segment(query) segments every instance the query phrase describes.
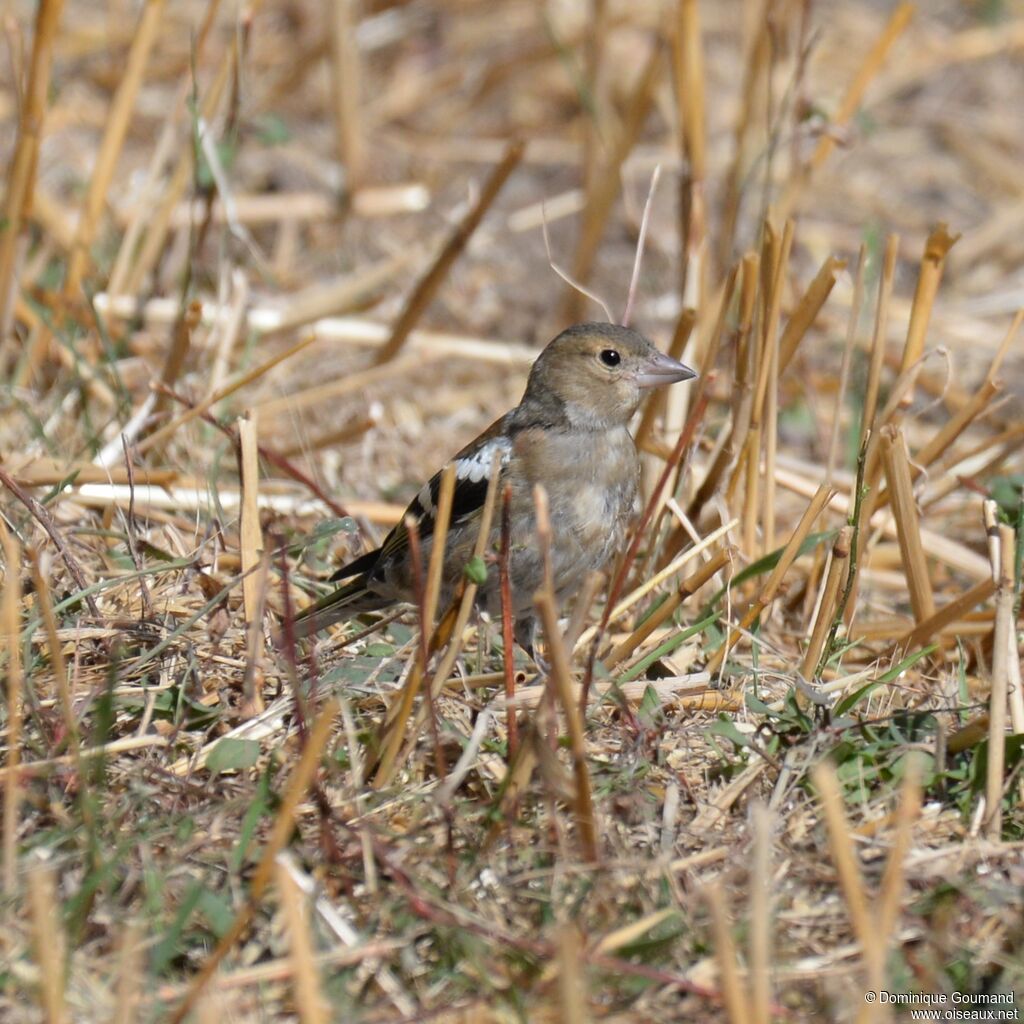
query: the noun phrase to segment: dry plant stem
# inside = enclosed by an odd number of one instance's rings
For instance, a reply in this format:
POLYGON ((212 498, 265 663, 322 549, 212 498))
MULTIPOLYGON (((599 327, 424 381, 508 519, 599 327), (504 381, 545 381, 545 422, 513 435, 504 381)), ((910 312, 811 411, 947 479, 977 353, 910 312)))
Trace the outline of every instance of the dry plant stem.
POLYGON ((900 793, 900 801, 896 816, 896 833, 886 863, 878 894, 878 922, 876 933, 883 943, 879 956, 883 963, 888 944, 893 936, 898 919, 905 878, 904 863, 911 846, 913 825, 919 815, 922 798, 919 761, 908 757, 906 771, 900 793))
POLYGON ((885 342, 888 319, 888 308, 892 292, 896 261, 899 247, 899 237, 893 233, 887 240, 879 286, 879 291, 874 329, 871 345, 870 358, 861 429, 861 443, 863 444, 869 430, 874 429, 881 375, 885 352, 885 342))
MULTIPOLYGON (((414 599, 419 613, 420 625, 417 647, 416 674, 421 681, 425 674, 430 654, 428 646, 433 630, 426 617, 422 555, 417 521, 409 515, 405 521, 409 545, 410 567, 412 576, 414 599)), ((436 708, 432 686, 427 686, 425 703, 434 748, 435 772, 438 778, 443 781, 447 776, 447 766, 441 746, 438 729, 436 708)))
POLYGON ((602 131, 604 120, 604 98, 601 87, 601 66, 608 26, 607 0, 591 0, 587 31, 584 41, 584 51, 586 82, 589 90, 590 106, 582 110, 583 132, 583 146, 584 190, 589 193, 597 180, 601 150, 603 146, 602 131))
POLYGON ((240 517, 240 558, 243 575, 243 603, 246 625, 252 642, 251 657, 252 671, 245 675, 251 685, 242 696, 246 716, 252 716, 264 711, 262 693, 262 671, 259 666, 263 655, 263 643, 262 612, 264 603, 261 582, 265 583, 265 573, 255 572, 263 557, 264 547, 259 517, 258 494, 259 490, 258 429, 256 415, 250 412, 248 416, 240 417, 237 423, 241 472, 242 498, 240 517))
MULTIPOLYGON (((853 931, 860 948, 867 975, 867 987, 875 991, 883 987, 874 965, 884 966, 884 960, 878 956, 879 939, 868 912, 868 902, 851 837, 851 832, 843 808, 841 791, 832 766, 827 761, 822 761, 812 767, 811 773, 814 784, 820 795, 822 810, 827 828, 830 846, 853 931)), ((875 1017, 870 1013, 865 1017, 863 1011, 858 1020, 871 1020, 875 1017)))
POLYGON ((726 275, 721 288, 721 298, 713 328, 701 355, 699 375, 692 400, 695 405, 700 401, 715 377, 715 367, 717 363, 739 272, 739 266, 734 266, 726 275))
POLYGON ((840 531, 832 550, 831 560, 825 581, 823 593, 801 668, 801 673, 805 679, 810 680, 820 674, 819 663, 825 647, 825 642, 837 610, 840 586, 848 570, 853 528, 846 524, 840 531))
POLYGON ((800 300, 790 317, 782 333, 779 343, 779 369, 781 374, 787 369, 802 339, 813 324, 828 298, 834 286, 839 272, 846 268, 846 261, 830 255, 826 260, 800 300))
MULTIPOLYGON (((289 572, 286 544, 281 536, 272 532, 270 536, 270 549, 266 557, 267 572, 261 573, 265 589, 272 552, 276 551, 280 576, 281 611, 279 627, 275 644, 281 651, 285 665, 285 672, 293 694, 295 720, 300 744, 305 744, 308 734, 308 703, 301 684, 294 624, 294 612, 289 572)), ((308 691, 311 699, 316 700, 318 682, 315 656, 311 651, 308 664, 308 691)))
POLYGON ((626 303, 621 322, 622 326, 629 326, 631 321, 638 289, 643 258, 653 202, 661 171, 661 164, 655 166, 641 219, 633 266, 626 303))
MULTIPOLYGON (((313 284, 290 296, 279 310, 277 323, 263 332, 264 340, 307 326, 325 318, 337 317, 358 309, 373 297, 383 292, 388 285, 395 287, 398 274, 421 255, 420 247, 408 247, 395 254, 323 284, 313 284)), ((427 248, 434 247, 428 243, 427 248)))
POLYGON ((557 937, 557 956, 559 1001, 560 1011, 559 1020, 567 1024, 587 1024, 587 1011, 586 984, 582 965, 582 946, 578 930, 572 922, 566 922, 559 926, 557 937))
MULTIPOLYGON (((760 350, 762 354, 769 353, 769 344, 776 344, 786 272, 794 235, 795 227, 793 220, 786 220, 781 239, 776 239, 770 225, 766 223, 766 252, 761 265, 762 275, 767 277, 767 286, 764 292, 765 314, 762 320, 762 336, 760 350)), ((753 422, 760 426, 764 421, 764 411, 771 371, 770 354, 768 359, 762 358, 757 365, 759 370, 754 405, 753 422)))
MULTIPOLYGON (((607 164, 588 196, 571 276, 575 281, 585 284, 590 276, 612 206, 620 188, 620 175, 622 165, 637 141, 652 100, 654 86, 661 66, 662 48, 660 41, 656 40, 651 53, 639 77, 637 86, 630 98, 621 129, 607 164)), ((568 323, 580 320, 582 298, 573 288, 567 295, 564 317, 568 323)))
POLYGON ((935 636, 955 622, 963 619, 965 615, 978 605, 988 600, 996 590, 996 582, 990 578, 979 582, 959 596, 938 609, 934 614, 918 624, 897 642, 897 647, 902 650, 908 652, 922 648, 935 636))
POLYGON ((328 1024, 329 1018, 321 990, 314 954, 314 946, 310 933, 310 924, 305 895, 292 876, 282 854, 276 858, 275 867, 276 881, 279 897, 284 914, 290 948, 295 1000, 302 1024, 328 1024))
MULTIPOLYGON (((193 94, 194 81, 190 72, 179 85, 148 165, 145 180, 121 241, 108 284, 108 291, 112 294, 134 293, 136 289, 127 287, 125 283, 137 250, 137 245, 142 232, 148 229, 149 217, 156 202, 162 171, 178 144, 178 126, 187 102, 193 94)), ((192 47, 192 65, 198 68, 203 60, 206 44, 217 21, 221 0, 209 0, 192 47)))
POLYGON ((697 0, 678 0, 677 23, 672 48, 675 77, 676 105, 680 116, 683 166, 687 169, 680 182, 680 209, 681 269, 680 294, 684 296, 691 292, 690 279, 691 267, 699 272, 698 260, 704 244, 705 220, 703 191, 706 172, 705 78, 699 7, 697 0))
POLYGON ((267 844, 252 879, 249 896, 194 979, 181 1002, 169 1018, 170 1024, 181 1024, 193 1008, 219 965, 235 943, 248 928, 273 873, 277 857, 293 831, 296 809, 305 796, 319 766, 322 753, 333 731, 338 705, 336 701, 329 700, 310 731, 308 740, 290 777, 282 798, 267 844))
POLYGON ((1021 308, 1015 315, 1007 332, 997 351, 986 377, 986 381, 995 381, 1006 355, 1010 349, 1024 321, 1024 308, 1021 308))
POLYGON ((711 915, 714 950, 719 972, 719 983, 730 1024, 751 1024, 751 1015, 747 993, 741 983, 735 947, 732 938, 723 890, 717 882, 707 887, 704 893, 711 915))
MULTIPOLYGON (((441 477, 431 554, 424 590, 421 618, 423 633, 431 639, 426 646, 427 657, 436 649, 436 638, 432 633, 443 568, 444 552, 452 507, 455 479, 455 465, 451 462, 444 470, 441 477)), ((392 781, 398 763, 398 756, 412 711, 413 704, 423 681, 426 665, 421 647, 403 688, 388 708, 380 760, 372 782, 373 787, 381 789, 392 781)))
POLYGON ((770 972, 771 950, 771 840, 772 814, 763 803, 758 802, 752 807, 750 818, 753 829, 753 857, 751 870, 750 919, 750 996, 751 1024, 771 1024, 771 981, 770 972))
MULTIPOLYGON (((986 379, 976 393, 970 397, 957 413, 944 424, 915 455, 910 467, 911 479, 915 480, 949 448, 978 415, 986 410, 1000 389, 1000 385, 990 379, 986 379)), ((874 506, 875 511, 885 506, 890 500, 890 492, 886 490, 880 493, 874 506)))
POLYGON ((141 992, 141 962, 142 944, 140 940, 140 930, 136 922, 128 922, 124 928, 118 944, 118 959, 117 1004, 111 1024, 133 1024, 138 1018, 140 1012, 141 992))
POLYGON ((296 441, 281 448, 278 453, 283 458, 292 458, 309 454, 331 448, 341 448, 358 440, 379 424, 379 420, 374 416, 368 416, 351 421, 336 429, 331 430, 313 437, 301 436, 296 441))
MULTIPOLYGON (((289 395, 263 400, 258 407, 263 415, 268 416, 285 413, 292 415, 301 410, 329 400, 337 400, 346 395, 353 394, 382 381, 396 383, 402 374, 410 371, 421 372, 431 363, 441 357, 434 353, 415 352, 386 364, 376 365, 355 371, 339 378, 289 395)), ((314 334, 320 340, 324 340, 324 335, 314 334)))
MULTIPOLYGON (((195 157, 195 148, 191 143, 180 147, 180 157, 164 193, 163 199, 151 213, 147 230, 137 255, 124 283, 124 292, 133 296, 140 292, 143 281, 156 264, 164 250, 173 212, 192 179, 195 157)), ((217 75, 208 90, 197 116, 206 125, 213 121, 227 85, 235 73, 238 49, 232 45, 221 61, 217 75)), ((249 5, 254 12, 258 4, 255 0, 249 5)))
POLYGON ((705 669, 713 674, 719 670, 733 646, 750 628, 776 596, 782 581, 796 557, 800 547, 809 534, 814 523, 831 498, 833 491, 826 485, 822 485, 816 492, 781 554, 761 593, 742 618, 739 626, 732 629, 726 639, 709 660, 705 669))
POLYGON ((869 484, 873 464, 878 461, 878 434, 868 431, 862 442, 858 457, 854 489, 847 499, 848 521, 854 529, 851 551, 851 563, 836 618, 832 627, 823 657, 827 661, 834 649, 840 626, 845 623, 848 629, 856 609, 856 599, 859 583, 859 567, 865 551, 869 535, 876 491, 869 484))
POLYGON ((3 890, 9 897, 15 894, 17 882, 17 840, 18 820, 21 798, 19 770, 21 753, 23 714, 23 684, 20 627, 21 612, 20 545, 0 518, 0 537, 4 551, 5 573, 2 606, 2 626, 7 654, 6 680, 7 730, 6 744, 7 754, 4 782, 3 825, 3 890))
MULTIPOLYGON (((281 454, 263 445, 258 445, 258 456, 263 459, 306 488, 338 517, 346 517, 350 514, 345 507, 340 505, 332 498, 311 478, 296 467, 281 454)), ((206 411, 199 415, 205 422, 221 431, 237 446, 237 434, 228 426, 221 423, 206 411)), ((189 402, 181 395, 159 383, 154 383, 152 387, 179 403, 188 406, 189 402)), ((252 415, 258 415, 260 406, 251 410, 252 415)))
POLYGON ((42 1002, 46 1024, 64 1024, 68 1019, 66 1011, 64 990, 65 958, 63 934, 59 911, 56 903, 54 874, 49 867, 37 867, 28 874, 28 893, 31 912, 34 954, 40 970, 42 1002))
POLYGON ((49 585, 39 551, 31 550, 30 554, 34 587, 36 592, 38 608, 42 616, 49 650, 51 670, 53 674, 55 695, 63 717, 65 726, 76 747, 78 734, 77 721, 73 706, 73 696, 69 687, 66 666, 51 601, 49 585))
POLYGON ((859 250, 854 281, 854 287, 841 365, 838 389, 834 405, 834 411, 826 464, 825 482, 831 483, 838 455, 842 420, 842 413, 848 387, 853 348, 855 344, 863 299, 866 261, 866 245, 862 243, 859 250))
POLYGON ((456 466, 453 461, 445 467, 441 476, 433 541, 425 588, 424 605, 425 626, 428 634, 433 630, 442 583, 447 535, 450 521, 456 476, 456 466))
MULTIPOLYGON (((96 747, 82 748, 77 756, 69 755, 35 761, 21 762, 17 774, 23 777, 32 777, 45 776, 50 769, 76 764, 81 761, 123 753, 151 747, 168 747, 168 741, 165 737, 153 734, 142 736, 133 736, 96 747)), ((0 781, 5 781, 13 772, 6 767, 0 770, 0 781)))
POLYGON ((510 766, 518 753, 519 747, 518 722, 513 702, 515 694, 514 645, 513 611, 510 575, 510 548, 511 526, 510 518, 511 498, 511 485, 506 485, 503 495, 499 563, 499 579, 501 598, 504 690, 508 705, 506 726, 507 738, 507 759, 510 766))
POLYGON ((214 357, 207 381, 206 394, 213 394, 222 387, 232 355, 245 321, 249 300, 249 283, 247 275, 237 267, 228 274, 223 275, 224 287, 221 305, 222 312, 207 338, 207 344, 214 348, 214 357))
POLYGON ((718 259, 722 266, 730 261, 741 202, 741 183, 748 170, 747 163, 748 138, 754 122, 753 113, 759 90, 769 64, 772 45, 771 35, 772 29, 767 16, 773 0, 760 0, 757 10, 755 33, 747 50, 743 55, 744 78, 740 96, 739 109, 734 129, 733 156, 725 177, 722 224, 719 238, 718 259))
MULTIPOLYGON (((430 691, 435 695, 441 692, 461 651, 466 627, 473 609, 478 586, 467 579, 459 601, 457 615, 448 646, 435 671, 430 691)), ((496 452, 492 460, 488 480, 488 487, 481 512, 478 532, 472 558, 484 560, 487 555, 500 476, 501 452, 496 452)))
MULTIPOLYGON (((736 713, 742 711, 744 705, 735 697, 710 690, 711 677, 704 672, 684 677, 670 677, 653 681, 644 678, 625 683, 596 683, 593 688, 593 693, 602 700, 616 704, 621 708, 623 699, 630 709, 640 704, 650 692, 656 693, 659 700, 676 708, 704 712, 718 712, 736 713)), ((528 686, 519 691, 514 702, 515 707, 520 710, 535 709, 547 701, 547 695, 538 686, 528 686)), ((580 685, 574 683, 573 690, 574 701, 578 696, 580 685)), ((500 708, 507 705, 502 698, 496 705, 500 708)))
POLYGON ((1015 535, 1012 527, 1000 523, 998 530, 998 557, 993 559, 993 573, 996 583, 996 610, 993 639, 992 672, 989 717, 989 739, 985 796, 986 804, 984 826, 987 839, 998 841, 1001 837, 1003 781, 1005 758, 1010 643, 1014 627, 1014 567, 1015 535))
POLYGON ((780 203, 781 211, 787 215, 794 209, 810 176, 822 166, 836 145, 836 131, 846 124, 855 114, 871 81, 875 78, 893 45, 908 26, 915 9, 913 3, 903 2, 894 10, 880 35, 865 57, 831 120, 833 131, 823 133, 807 167, 792 179, 780 203))
POLYGON ((31 60, 28 78, 22 99, 17 141, 7 180, 7 186, 0 225, 0 338, 6 336, 17 292, 16 271, 17 252, 23 223, 31 212, 38 154, 49 87, 55 37, 65 0, 41 0, 37 8, 31 60))
MULTIPOLYGON (((760 258, 757 253, 748 253, 741 261, 740 282, 739 321, 736 346, 735 382, 732 420, 728 442, 722 447, 686 511, 692 520, 714 494, 722 477, 734 462, 738 448, 742 451, 752 415, 753 403, 753 372, 754 346, 751 341, 759 276, 760 258)), ((730 503, 745 464, 741 457, 735 465, 727 499, 730 503)))
MULTIPOLYGON (((51 670, 54 676, 54 683, 70 749, 71 761, 77 771, 80 796, 78 804, 85 825, 91 829, 94 819, 92 804, 87 791, 87 776, 83 768, 80 737, 71 688, 68 681, 66 667, 60 643, 50 595, 49 584, 38 552, 33 550, 30 554, 38 608, 42 614, 50 655, 51 670)), ((8 649, 13 651, 15 646, 9 645, 8 649)))
MULTIPOLYGON (((355 722, 347 701, 340 699, 340 708, 344 727, 351 770, 349 786, 352 800, 352 811, 348 817, 362 818, 366 802, 364 784, 365 773, 364 754, 356 732, 355 722)), ((377 869, 373 854, 372 837, 369 824, 364 821, 359 827, 363 858, 363 870, 367 892, 372 897, 376 897, 378 893, 377 869)))
POLYGON ((941 278, 946 256, 960 235, 949 235, 947 226, 941 222, 930 234, 926 241, 918 280, 913 300, 907 336, 899 372, 904 373, 922 357, 930 316, 941 278))
POLYGON ((760 265, 761 291, 760 328, 752 337, 753 366, 757 369, 757 377, 753 381, 751 416, 744 439, 740 465, 744 468, 745 480, 742 515, 743 527, 743 550, 749 558, 755 557, 757 550, 757 523, 760 492, 760 469, 764 404, 770 360, 765 353, 773 300, 780 261, 781 243, 771 223, 767 220, 764 225, 764 233, 760 265))
POLYGON ((313 335, 303 339, 277 355, 256 367, 240 375, 194 405, 190 406, 186 411, 140 441, 136 447, 138 452, 143 453, 161 444, 168 439, 183 425, 198 417, 215 405, 244 387, 261 378, 286 360, 300 353, 319 339, 313 335))
MULTIPOLYGON (((171 332, 171 341, 158 382, 165 387, 173 389, 183 369, 191 347, 193 334, 201 323, 202 307, 201 302, 193 301, 179 310, 171 332)), ((167 402, 166 396, 160 393, 156 408, 162 412, 167 402)))
POLYGON ((574 653, 578 641, 583 631, 593 604, 603 589, 607 579, 603 572, 593 571, 587 575, 574 598, 572 612, 564 636, 564 642, 567 650, 574 653))
POLYGON ((129 553, 135 570, 140 573, 138 578, 142 615, 149 620, 153 617, 153 610, 149 588, 145 576, 141 574, 143 570, 143 563, 139 554, 136 536, 137 525, 135 515, 135 485, 134 466, 127 435, 123 432, 120 436, 129 491, 129 500, 127 512, 123 516, 129 553))
POLYGON ((381 364, 391 361, 402 349, 422 315, 444 281, 451 267, 466 245, 504 185, 521 160, 526 145, 517 139, 509 144, 503 158, 487 179, 476 202, 450 234, 433 264, 416 284, 394 326, 388 340, 376 355, 376 363, 381 364))
MULTIPOLYGON (((255 578, 255 601, 251 611, 246 613, 245 632, 246 637, 245 656, 245 666, 242 678, 242 697, 240 713, 243 718, 251 718, 259 715, 265 710, 263 697, 264 669, 264 628, 263 624, 270 564, 273 552, 264 548, 255 567, 244 574, 243 580, 255 578)), ((296 715, 301 722, 301 711, 296 715)))
POLYGON ((326 0, 330 33, 332 85, 332 104, 339 161, 345 169, 347 189, 352 193, 363 184, 366 166, 365 149, 360 114, 361 91, 359 54, 355 36, 357 24, 355 0, 326 0))
POLYGON ((778 339, 774 330, 767 340, 768 367, 765 412, 766 433, 765 438, 763 503, 762 510, 762 546, 764 551, 775 550, 776 536, 775 522, 776 516, 776 459, 778 443, 778 412, 779 360, 778 339))
POLYGON ((119 154, 122 148, 132 112, 152 46, 156 39, 166 0, 146 0, 127 58, 124 70, 105 122, 104 133, 74 240, 64 284, 64 300, 72 300, 77 296, 89 259, 89 248, 94 241, 119 154))
POLYGON ((575 782, 575 816, 583 854, 587 862, 596 863, 600 856, 596 817, 587 765, 582 713, 574 698, 568 654, 558 626, 558 616, 552 591, 548 586, 534 598, 543 623, 551 666, 550 678, 564 714, 569 736, 575 782))
MULTIPOLYGON (((88 586, 84 573, 79 564, 66 545, 54 521, 45 507, 19 485, 7 471, 0 466, 0 481, 28 510, 44 529, 54 544, 71 576, 80 590, 86 591, 88 586)), ((92 595, 86 594, 83 598, 93 617, 98 620, 102 617, 92 595)))
MULTIPOLYGON (((914 4, 902 2, 893 12, 878 39, 867 55, 857 74, 848 88, 838 109, 831 119, 833 127, 841 126, 850 120, 857 111, 869 84, 877 74, 890 48, 907 27, 914 13, 914 4)), ((835 133, 823 133, 811 161, 813 168, 819 169, 836 145, 835 133)))
POLYGON ((674 469, 680 464, 698 425, 702 420, 708 404, 706 393, 695 405, 687 422, 677 441, 672 454, 666 464, 659 479, 650 496, 611 584, 601 621, 594 635, 585 674, 581 699, 581 714, 585 714, 592 680, 597 651, 637 554, 641 541, 650 523, 663 491, 674 469))
POLYGON ((667 621, 687 598, 691 596, 714 577, 730 560, 732 553, 729 549, 724 549, 716 554, 698 570, 689 576, 681 583, 677 592, 669 597, 629 636, 602 658, 606 668, 610 670, 632 655, 638 646, 667 621))
POLYGON ((915 621, 919 624, 935 614, 935 603, 920 533, 920 524, 913 493, 908 459, 902 431, 892 426, 884 426, 881 432, 881 451, 890 490, 900 549, 915 621))
MULTIPOLYGON (((293 976, 292 958, 288 956, 264 961, 252 966, 221 972, 217 979, 217 991, 222 994, 228 991, 287 980, 293 976)), ((326 968, 352 966, 391 954, 402 948, 405 943, 399 940, 368 941, 355 949, 343 947, 315 955, 314 962, 316 966, 326 968)), ((155 999, 165 1002, 180 997, 186 985, 170 983, 157 986, 152 994, 155 999)), ((115 1024, 133 1024, 138 1019, 133 1016, 126 1020, 118 1020, 115 1024)))

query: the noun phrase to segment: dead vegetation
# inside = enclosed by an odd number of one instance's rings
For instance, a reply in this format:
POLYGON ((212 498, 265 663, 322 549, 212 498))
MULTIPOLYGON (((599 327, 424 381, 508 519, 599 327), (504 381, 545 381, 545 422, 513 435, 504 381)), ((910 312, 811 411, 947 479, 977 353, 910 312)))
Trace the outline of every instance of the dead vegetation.
POLYGON ((15 0, 2 9, 7 54, 0 89, 5 185, 0 242, 4 674, 0 1018, 14 1021, 471 1021, 884 1020, 895 1014, 864 991, 985 996, 1024 991, 1024 718, 1019 659, 1022 498, 1022 139, 1024 11, 1012 3, 702 3, 266 2, 15 0), (621 313, 654 168, 661 167, 633 322, 703 374, 645 409, 638 427, 650 502, 623 560, 564 612, 541 592, 551 678, 539 681, 500 626, 472 615, 473 576, 501 568, 481 547, 456 606, 436 607, 436 566, 425 566, 423 606, 397 618, 348 624, 310 650, 289 641, 287 622, 341 560, 382 536, 427 473, 517 399, 535 349, 569 319, 603 314, 549 267, 542 224, 559 268, 621 313))

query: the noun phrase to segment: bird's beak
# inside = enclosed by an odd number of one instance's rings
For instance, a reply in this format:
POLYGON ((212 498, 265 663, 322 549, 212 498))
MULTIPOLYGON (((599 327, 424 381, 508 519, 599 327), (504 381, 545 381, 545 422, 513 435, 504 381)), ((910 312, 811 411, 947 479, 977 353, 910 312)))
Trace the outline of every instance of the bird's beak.
POLYGON ((677 360, 665 354, 659 352, 642 365, 637 376, 637 382, 641 388, 652 388, 693 379, 699 375, 695 371, 677 360))

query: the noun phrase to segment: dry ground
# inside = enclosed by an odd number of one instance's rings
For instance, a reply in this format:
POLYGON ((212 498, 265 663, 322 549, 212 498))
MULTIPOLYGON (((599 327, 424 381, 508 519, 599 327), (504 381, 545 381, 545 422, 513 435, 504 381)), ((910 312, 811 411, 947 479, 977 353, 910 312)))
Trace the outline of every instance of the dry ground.
POLYGON ((1018 658, 1024 351, 1011 323, 1024 302, 1024 5, 1018 2, 690 2, 458 0, 4 2, 0 98, 6 188, 0 242, 0 448, 4 534, 3 869, 0 1020, 481 1021, 884 1020, 893 1011, 863 993, 964 994, 966 1009, 1017 1010, 1024 991, 1024 718, 1018 658), (623 578, 596 594, 570 674, 544 683, 518 654, 518 752, 511 752, 500 626, 469 619, 455 666, 431 659, 432 702, 411 689, 421 673, 417 615, 340 627, 311 650, 271 644, 268 630, 321 588, 333 565, 380 539, 426 475, 519 397, 533 351, 572 318, 605 316, 550 269, 540 224, 547 219, 553 258, 622 315, 652 171, 660 165, 634 322, 706 372, 639 426, 652 505, 623 578), (596 649, 591 701, 582 719, 573 699, 596 649))

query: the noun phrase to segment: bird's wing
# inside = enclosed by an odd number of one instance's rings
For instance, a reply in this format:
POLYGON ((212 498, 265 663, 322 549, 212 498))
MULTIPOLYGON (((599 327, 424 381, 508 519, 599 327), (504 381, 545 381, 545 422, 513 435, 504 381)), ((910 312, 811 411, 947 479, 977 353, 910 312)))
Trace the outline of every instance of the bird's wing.
MULTIPOLYGON (((502 417, 463 449, 451 460, 455 466, 455 480, 449 529, 465 524, 480 513, 485 500, 491 467, 496 454, 500 453, 499 473, 503 473, 509 462, 512 444, 505 430, 506 417, 502 417)), ((435 528, 435 520, 443 470, 436 473, 421 489, 409 505, 402 521, 395 526, 383 542, 380 552, 380 560, 391 559, 404 554, 408 547, 408 535, 404 519, 410 516, 416 521, 421 539, 431 536, 435 528)))

